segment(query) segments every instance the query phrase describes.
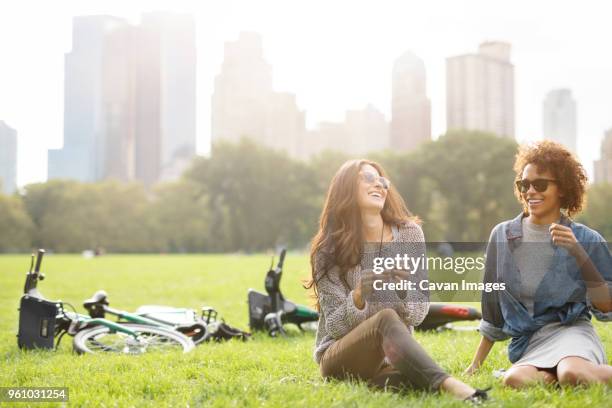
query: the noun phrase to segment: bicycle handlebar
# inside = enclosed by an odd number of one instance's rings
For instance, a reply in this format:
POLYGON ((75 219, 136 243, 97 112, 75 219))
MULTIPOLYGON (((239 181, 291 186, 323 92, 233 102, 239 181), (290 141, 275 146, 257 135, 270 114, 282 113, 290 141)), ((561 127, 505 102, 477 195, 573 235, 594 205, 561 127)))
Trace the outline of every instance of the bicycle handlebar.
POLYGON ((26 281, 24 287, 24 294, 28 294, 32 296, 42 298, 42 295, 38 292, 37 287, 37 283, 40 277, 41 281, 44 277, 44 275, 40 274, 41 263, 45 252, 44 249, 39 249, 36 258, 35 268, 32 272, 32 267, 34 254, 32 254, 32 259, 30 271, 26 274, 26 281))
POLYGON ((286 248, 283 248, 281 251, 279 258, 279 261, 277 265, 277 270, 282 270, 283 265, 286 253, 286 248))
POLYGON ((36 275, 38 275, 40 271, 42 260, 45 253, 45 250, 43 249, 39 249, 37 255, 36 262, 36 266, 34 271, 36 275))

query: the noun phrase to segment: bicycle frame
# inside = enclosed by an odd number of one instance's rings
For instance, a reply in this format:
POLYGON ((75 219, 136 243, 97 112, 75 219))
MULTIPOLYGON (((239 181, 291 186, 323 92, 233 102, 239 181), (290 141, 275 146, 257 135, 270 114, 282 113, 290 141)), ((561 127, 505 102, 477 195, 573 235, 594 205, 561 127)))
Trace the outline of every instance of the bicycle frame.
MULTIPOLYGON (((135 323, 160 327, 171 329, 175 329, 175 325, 145 317, 137 314, 119 310, 103 305, 103 308, 106 313, 116 316, 120 320, 124 320, 131 323, 135 323)), ((95 318, 91 320, 97 320, 95 318)), ((106 320, 105 318, 100 320, 106 320)))
MULTIPOLYGON (((133 336, 135 339, 138 338, 138 333, 118 323, 102 318, 92 318, 88 316, 77 313, 67 312, 63 309, 58 317, 59 318, 64 317, 70 321, 70 328, 74 326, 79 326, 79 328, 87 326, 94 326, 99 325, 107 327, 113 331, 120 332, 133 336), (70 316, 71 313, 74 316, 70 316)), ((74 330, 67 330, 70 335, 76 334, 74 330)))

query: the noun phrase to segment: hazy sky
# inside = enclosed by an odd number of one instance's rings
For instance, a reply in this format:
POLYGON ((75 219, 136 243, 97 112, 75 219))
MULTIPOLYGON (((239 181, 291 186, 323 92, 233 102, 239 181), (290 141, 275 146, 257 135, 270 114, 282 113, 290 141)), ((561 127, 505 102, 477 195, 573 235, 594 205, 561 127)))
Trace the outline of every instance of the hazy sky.
POLYGON ((71 49, 71 18, 78 15, 105 14, 124 17, 137 24, 141 12, 160 10, 194 13, 197 28, 198 72, 197 142, 199 153, 209 151, 210 129, 210 105, 214 76, 219 72, 225 41, 236 40, 240 31, 255 31, 262 34, 265 58, 273 67, 275 90, 296 93, 299 107, 307 112, 307 126, 312 129, 321 120, 342 120, 345 110, 361 108, 370 102, 390 118, 391 76, 393 61, 406 50, 411 50, 424 60, 427 71, 428 93, 432 103, 432 130, 435 138, 445 130, 445 57, 476 51, 479 43, 488 40, 502 40, 512 43, 512 61, 515 65, 516 101, 516 131, 519 142, 541 138, 541 104, 547 91, 564 86, 572 90, 578 106, 578 152, 588 170, 592 173, 592 161, 599 157, 599 147, 604 131, 612 126, 612 25, 609 18, 612 13, 612 3, 605 1, 516 0, 510 1, 478 0, 378 1, 220 1, 174 0, 34 1, 0 2, 0 119, 17 129, 19 140, 18 185, 46 180, 47 148, 60 148, 63 142, 63 80, 64 54, 71 49))

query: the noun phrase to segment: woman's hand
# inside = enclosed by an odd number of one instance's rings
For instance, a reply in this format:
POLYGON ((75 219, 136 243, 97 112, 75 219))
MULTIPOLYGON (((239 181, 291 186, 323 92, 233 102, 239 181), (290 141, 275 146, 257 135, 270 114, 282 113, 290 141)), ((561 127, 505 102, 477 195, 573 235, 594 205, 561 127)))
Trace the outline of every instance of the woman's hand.
POLYGON ((568 252, 574 256, 578 256, 581 252, 582 247, 578 242, 571 228, 559 224, 553 223, 549 229, 552 236, 552 240, 555 245, 559 246, 568 250, 568 252))
POLYGON ((400 269, 396 269, 391 271, 391 275, 392 279, 396 282, 400 282, 404 280, 408 280, 409 281, 413 277, 412 273, 406 270, 400 269))
POLYGON ((477 372, 479 368, 479 367, 472 363, 464 370, 464 374, 470 376, 477 372))
POLYGON ((604 312, 608 312, 612 311, 612 297, 607 283, 598 270, 583 247, 577 240, 571 229, 571 228, 557 224, 552 224, 550 228, 553 242, 557 245, 567 249, 569 253, 575 257, 581 273, 587 288, 587 292, 593 306, 599 310, 604 312))
POLYGON ((379 280, 384 280, 384 274, 379 275, 374 273, 371 271, 364 271, 360 283, 362 296, 366 299, 373 293, 374 289, 374 281, 379 280))
POLYGON ((356 307, 361 310, 365 307, 365 303, 362 297, 361 292, 361 288, 359 285, 353 292, 353 302, 356 307))
POLYGON ((471 375, 478 371, 486 359, 492 348, 494 343, 483 336, 480 342, 472 361, 470 365, 463 373, 467 375, 471 375))
POLYGON ((358 309, 363 309, 365 306, 366 299, 370 296, 373 291, 373 287, 374 281, 381 278, 381 276, 375 274, 371 271, 363 271, 362 276, 359 283, 353 292, 353 301, 355 305, 358 309))

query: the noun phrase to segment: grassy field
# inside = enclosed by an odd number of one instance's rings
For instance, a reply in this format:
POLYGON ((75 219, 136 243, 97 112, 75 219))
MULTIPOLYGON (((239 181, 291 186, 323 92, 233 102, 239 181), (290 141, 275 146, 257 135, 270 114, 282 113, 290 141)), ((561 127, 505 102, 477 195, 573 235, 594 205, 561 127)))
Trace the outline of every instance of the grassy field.
MULTIPOLYGON (((361 383, 323 382, 312 358, 314 334, 294 331, 289 337, 273 339, 261 334, 255 335, 252 341, 245 343, 204 344, 189 354, 161 354, 142 356, 74 355, 70 338, 66 335, 58 352, 20 352, 16 346, 17 308, 29 262, 28 256, 0 256, 0 386, 69 386, 70 406, 213 406, 217 407, 270 406, 336 407, 467 406, 444 395, 432 395, 416 392, 398 394, 371 390, 361 383)), ((203 305, 214 306, 229 324, 247 329, 246 293, 249 287, 263 290, 263 278, 269 264, 269 256, 216 256, 107 256, 88 260, 78 256, 49 255, 42 264, 48 278, 38 285, 46 297, 71 302, 83 314, 81 303, 99 289, 107 290, 111 306, 130 311, 143 304, 159 304, 198 308, 203 305)), ((480 374, 470 378, 469 382, 478 387, 493 386, 491 406, 528 407, 560 406, 589 407, 611 407, 612 392, 604 387, 592 387, 588 389, 566 389, 537 387, 521 392, 505 389, 491 374, 494 369, 508 366, 505 344, 498 344, 480 374)), ((420 342, 445 369, 461 378, 480 337, 476 332, 416 333, 420 342)), ((306 304, 309 298, 298 282, 309 275, 307 256, 289 255, 286 261, 282 288, 287 298, 306 304)), ((612 349, 612 325, 596 324, 596 328, 608 350, 612 349)))

